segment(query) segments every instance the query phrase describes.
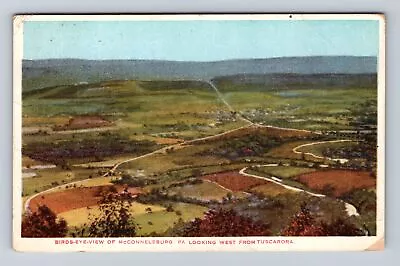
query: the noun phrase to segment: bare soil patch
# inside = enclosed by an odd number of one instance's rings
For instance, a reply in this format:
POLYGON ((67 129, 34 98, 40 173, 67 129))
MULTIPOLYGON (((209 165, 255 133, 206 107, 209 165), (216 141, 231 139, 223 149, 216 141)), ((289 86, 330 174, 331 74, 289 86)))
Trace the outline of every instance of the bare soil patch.
POLYGON ((325 193, 331 194, 337 197, 341 196, 341 195, 354 189, 365 188, 374 188, 376 185, 376 178, 370 175, 370 172, 366 171, 344 170, 328 170, 324 171, 320 171, 312 172, 300 175, 293 179, 306 185, 312 189, 325 193))
POLYGON ((202 176, 203 179, 218 183, 220 185, 226 188, 236 192, 237 191, 246 191, 256 186, 262 185, 268 183, 268 181, 242 175, 237 172, 233 171, 228 171, 230 172, 225 172, 213 174, 202 176))
POLYGON ((71 118, 68 122, 68 123, 62 126, 58 126, 54 127, 54 130, 69 130, 86 129, 91 128, 102 127, 111 126, 112 124, 113 123, 100 116, 76 116, 78 117, 71 118))
MULTIPOLYGON (((105 185, 107 186, 81 187, 73 188, 57 192, 47 194, 39 195, 31 200, 29 206, 34 213, 40 205, 46 205, 53 211, 57 214, 71 210, 86 207, 97 205, 102 196, 101 197, 102 192, 107 192, 114 187, 118 192, 122 192, 126 188, 122 186, 105 185)), ((141 193, 141 190, 136 188, 128 188, 129 192, 134 195, 141 193)))

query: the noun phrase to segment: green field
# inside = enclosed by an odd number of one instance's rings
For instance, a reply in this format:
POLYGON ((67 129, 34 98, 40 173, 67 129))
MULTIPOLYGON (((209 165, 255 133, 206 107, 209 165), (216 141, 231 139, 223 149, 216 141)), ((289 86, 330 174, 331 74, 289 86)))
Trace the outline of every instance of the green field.
POLYGON ((168 190, 172 195, 176 194, 184 197, 193 198, 205 201, 212 200, 222 201, 223 198, 226 197, 229 192, 234 196, 239 198, 245 196, 245 194, 240 192, 234 193, 228 190, 221 187, 214 183, 207 181, 203 181, 201 184, 189 185, 174 187, 168 190))
POLYGON ((277 167, 269 166, 265 166, 263 167, 259 167, 255 168, 256 171, 280 178, 284 179, 288 179, 295 176, 315 171, 315 169, 311 168, 298 167, 288 166, 275 166, 277 167))
POLYGON ((80 168, 76 168, 71 168, 71 170, 63 170, 59 168, 36 170, 37 176, 29 178, 25 178, 22 180, 23 188, 22 192, 24 196, 28 196, 48 189, 54 187, 61 185, 66 184, 77 181, 87 179, 91 176, 94 177, 100 177, 95 169, 90 169, 80 168))
POLYGON ((134 216, 135 222, 139 225, 138 235, 147 235, 153 232, 158 233, 163 233, 176 224, 181 219, 186 222, 187 222, 197 217, 202 217, 207 208, 201 206, 190 204, 182 203, 178 203, 172 205, 174 212, 168 212, 165 210, 158 211, 151 213, 145 213, 134 216), (178 215, 179 211, 181 214, 178 215), (151 222, 151 224, 148 223, 151 222))

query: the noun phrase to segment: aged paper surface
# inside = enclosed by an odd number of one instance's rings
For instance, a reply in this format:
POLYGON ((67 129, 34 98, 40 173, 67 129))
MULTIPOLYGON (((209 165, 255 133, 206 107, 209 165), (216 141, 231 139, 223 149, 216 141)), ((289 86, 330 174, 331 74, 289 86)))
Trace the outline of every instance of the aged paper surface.
POLYGON ((22 15, 14 17, 14 154, 13 242, 15 250, 48 252, 67 251, 275 251, 379 250, 384 248, 385 22, 382 14, 315 15, 22 15))

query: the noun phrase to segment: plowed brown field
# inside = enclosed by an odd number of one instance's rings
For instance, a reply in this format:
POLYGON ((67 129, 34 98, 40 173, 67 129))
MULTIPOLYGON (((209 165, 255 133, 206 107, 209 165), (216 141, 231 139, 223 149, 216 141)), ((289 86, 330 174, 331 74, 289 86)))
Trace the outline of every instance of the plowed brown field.
MULTIPOLYGON (((48 206, 51 210, 57 214, 67 211, 84 207, 92 206, 97 205, 100 199, 101 199, 100 192, 108 189, 113 186, 109 185, 107 186, 81 187, 68 189, 63 191, 46 194, 37 196, 31 200, 29 206, 34 213, 40 205, 44 205, 48 206)), ((138 189, 134 188, 129 188, 128 191, 133 194, 138 194, 142 192, 138 189)), ((124 191, 124 187, 120 186, 114 186, 118 192, 124 191)))
POLYGON ((256 186, 268 183, 268 181, 247 176, 243 176, 237 172, 231 171, 230 172, 226 172, 207 175, 203 176, 202 178, 210 181, 215 182, 224 187, 233 191, 246 191, 256 186))
POLYGON ((372 188, 376 186, 376 179, 370 175, 370 173, 366 171, 340 170, 328 170, 324 171, 319 171, 303 174, 296 177, 294 179, 306 185, 311 188, 321 192, 325 189, 326 191, 327 186, 331 186, 332 191, 333 195, 337 197, 345 193, 357 188, 372 188))

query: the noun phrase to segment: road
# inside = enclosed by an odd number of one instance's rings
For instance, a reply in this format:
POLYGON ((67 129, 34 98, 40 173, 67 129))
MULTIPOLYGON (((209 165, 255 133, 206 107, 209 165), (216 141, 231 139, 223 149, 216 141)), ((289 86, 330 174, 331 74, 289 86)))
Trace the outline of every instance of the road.
POLYGON ((335 159, 327 157, 320 156, 309 152, 305 153, 302 152, 297 149, 304 147, 316 145, 328 143, 332 143, 351 142, 357 142, 357 141, 346 139, 344 140, 340 140, 322 141, 304 144, 298 146, 292 149, 293 152, 297 154, 303 154, 311 156, 317 159, 325 159, 333 161, 338 161, 342 163, 348 161, 348 159, 344 158, 335 158, 335 159))
POLYGON ((235 116, 239 118, 241 120, 249 124, 254 124, 253 122, 245 117, 241 114, 235 111, 235 110, 225 99, 222 94, 212 81, 209 80, 207 81, 202 80, 211 86, 215 91, 218 97, 227 107, 231 113, 235 114, 235 116))

